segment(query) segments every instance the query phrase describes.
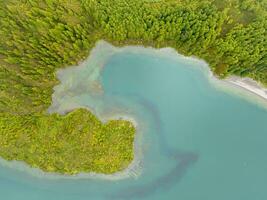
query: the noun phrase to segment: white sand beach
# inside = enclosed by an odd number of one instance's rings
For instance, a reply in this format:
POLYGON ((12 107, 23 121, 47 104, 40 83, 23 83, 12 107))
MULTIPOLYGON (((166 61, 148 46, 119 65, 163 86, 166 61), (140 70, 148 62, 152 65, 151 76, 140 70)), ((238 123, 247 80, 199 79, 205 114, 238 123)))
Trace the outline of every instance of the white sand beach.
POLYGON ((264 87, 254 80, 250 78, 243 78, 235 76, 232 76, 227 78, 224 80, 238 87, 246 90, 254 94, 255 94, 264 99, 267 100, 267 88, 264 87))

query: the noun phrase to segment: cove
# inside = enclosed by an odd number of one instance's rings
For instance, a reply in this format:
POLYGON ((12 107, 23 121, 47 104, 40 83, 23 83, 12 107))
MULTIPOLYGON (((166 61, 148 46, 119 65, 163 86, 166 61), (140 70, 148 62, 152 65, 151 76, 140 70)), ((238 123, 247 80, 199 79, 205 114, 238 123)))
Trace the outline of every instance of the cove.
POLYGON ((58 76, 60 84, 54 88, 53 103, 48 111, 63 113, 78 107, 85 107, 91 110, 104 121, 111 118, 127 117, 134 120, 137 124, 138 128, 135 147, 135 166, 125 174, 118 174, 123 179, 117 180, 109 180, 97 178, 90 178, 86 175, 82 175, 76 179, 37 177, 22 170, 1 166, 0 171, 0 185, 1 199, 21 199, 26 200, 41 199, 75 199, 79 200, 94 199, 173 199, 194 200, 198 199, 213 200, 220 200, 231 199, 236 200, 267 199, 266 185, 267 181, 267 161, 266 154, 267 128, 266 123, 267 111, 259 99, 234 88, 218 87, 209 80, 209 72, 205 62, 195 59, 183 57, 171 49, 163 49, 157 50, 150 48, 134 47, 116 48, 102 41, 98 43, 87 60, 79 66, 70 67, 59 71, 58 76))

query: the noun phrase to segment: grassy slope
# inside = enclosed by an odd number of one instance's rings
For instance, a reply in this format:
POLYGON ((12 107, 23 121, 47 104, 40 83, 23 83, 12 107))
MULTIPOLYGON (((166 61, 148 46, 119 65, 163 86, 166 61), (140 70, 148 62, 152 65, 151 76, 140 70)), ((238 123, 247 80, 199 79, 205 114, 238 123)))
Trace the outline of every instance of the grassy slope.
POLYGON ((145 0, 134 0, 130 1, 122 0, 44 0, 40 1, 34 0, 8 0, 0 2, 0 131, 0 155, 7 159, 23 160, 33 166, 38 167, 46 171, 54 171, 71 174, 81 171, 93 171, 109 173, 125 168, 133 158, 133 141, 134 129, 130 123, 123 121, 113 121, 106 125, 102 125, 89 111, 81 110, 71 112, 67 116, 51 115, 45 113, 51 102, 52 87, 58 84, 54 72, 59 68, 75 64, 87 57, 91 49, 98 39, 105 39, 117 45, 134 44, 143 44, 157 47, 172 46, 182 53, 188 55, 195 55, 207 60, 215 73, 222 77, 232 74, 251 77, 267 85, 267 37, 266 33, 267 19, 267 5, 265 0, 162 0, 155 1, 145 0), (120 141, 119 145, 113 146, 111 141, 120 141), (83 139, 87 137, 97 138, 97 141, 83 139), (111 139, 110 132, 114 133, 111 139), (76 126, 70 122, 75 121, 76 126))

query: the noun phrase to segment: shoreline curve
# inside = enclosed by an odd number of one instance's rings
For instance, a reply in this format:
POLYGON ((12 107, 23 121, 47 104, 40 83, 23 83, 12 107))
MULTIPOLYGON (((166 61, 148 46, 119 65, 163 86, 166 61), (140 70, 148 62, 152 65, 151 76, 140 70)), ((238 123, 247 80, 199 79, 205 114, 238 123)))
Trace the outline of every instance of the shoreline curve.
MULTIPOLYGON (((99 75, 105 63, 110 57, 118 52, 127 51, 134 53, 145 53, 148 55, 152 55, 156 54, 166 58, 177 59, 181 59, 181 58, 187 62, 193 62, 199 65, 205 72, 212 81, 211 85, 219 84, 220 86, 226 84, 227 89, 236 88, 239 90, 245 91, 255 96, 262 98, 267 102, 267 89, 251 78, 244 78, 233 76, 228 77, 225 79, 220 79, 216 77, 210 69, 209 65, 204 60, 194 57, 188 57, 180 54, 174 49, 169 47, 157 49, 158 48, 139 46, 132 46, 116 47, 102 40, 99 40, 91 51, 87 59, 79 64, 78 66, 70 66, 64 69, 57 70, 57 75, 60 83, 54 87, 54 92, 64 80, 64 78, 62 78, 63 70, 69 70, 69 72, 73 72, 73 70, 79 68, 81 69, 85 67, 88 62, 93 62, 93 65, 96 65, 97 70, 92 68, 93 75, 92 76, 92 83, 98 82, 99 75), (91 61, 99 55, 96 54, 103 54, 101 60, 95 61, 91 61)), ((138 177, 141 172, 142 160, 139 153, 136 153, 138 145, 134 144, 134 159, 126 169, 112 174, 103 174, 91 172, 89 173, 81 173, 74 175, 63 175, 56 173, 45 172, 37 168, 33 168, 22 161, 7 161, 1 158, 0 159, 0 164, 7 167, 21 171, 26 171, 36 177, 52 179, 64 178, 71 179, 84 179, 92 178, 108 180, 118 180, 133 177, 138 177)), ((133 116, 122 115, 119 113, 115 115, 106 117, 99 117, 99 113, 93 112, 102 122, 109 120, 123 119, 131 122, 136 128, 135 138, 134 143, 136 143, 136 138, 141 133, 139 125, 133 116)), ((56 101, 56 106, 52 104, 48 111, 49 113, 54 112, 62 113, 65 108, 57 107, 61 103, 56 101)), ((52 96, 53 104, 55 103, 55 91, 52 96)), ((77 105, 73 105, 72 109, 82 107, 77 105)), ((102 90, 101 85, 97 89, 97 91, 102 90)), ((93 109, 89 111, 94 111, 94 107, 93 109)))

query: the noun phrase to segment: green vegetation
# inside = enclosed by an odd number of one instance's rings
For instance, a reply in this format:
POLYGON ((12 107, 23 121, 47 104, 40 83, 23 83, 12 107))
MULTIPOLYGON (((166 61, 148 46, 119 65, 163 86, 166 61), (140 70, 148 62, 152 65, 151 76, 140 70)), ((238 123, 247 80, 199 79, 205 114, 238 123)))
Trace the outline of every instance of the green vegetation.
POLYGON ((104 39, 116 45, 140 44, 158 47, 171 46, 186 55, 194 55, 204 59, 210 64, 211 68, 218 76, 223 77, 232 74, 251 77, 267 86, 267 2, 263 0, 117 0, 7 0, 0 2, 0 129, 0 156, 10 160, 24 160, 32 166, 39 167, 46 171, 53 171, 71 174, 83 171, 92 171, 108 173, 125 168, 133 158, 133 135, 134 131, 132 125, 124 121, 113 121, 101 126, 99 121, 88 111, 74 111, 65 116, 60 116, 55 114, 49 115, 45 112, 51 103, 52 88, 58 83, 54 72, 59 68, 76 64, 87 56, 97 40, 104 39), (84 139, 88 134, 99 139, 95 144, 92 140, 84 139), (113 140, 120 141, 119 147, 111 145, 113 140), (84 117, 79 120, 79 114, 84 117), (111 139, 110 132, 114 133, 111 139))
POLYGON ((56 114, 48 115, 38 115, 38 114, 18 116, 5 113, 1 115, 0 127, 2 132, 0 136, 0 148, 1 156, 8 160, 21 160, 25 161, 32 166, 40 168, 45 171, 52 172, 57 172, 71 174, 75 174, 79 172, 89 172, 91 171, 103 173, 113 173, 119 170, 126 168, 133 159, 133 153, 132 148, 134 137, 135 129, 130 122, 124 121, 110 121, 103 125, 96 117, 86 110, 82 109, 78 109, 64 116, 56 114))

